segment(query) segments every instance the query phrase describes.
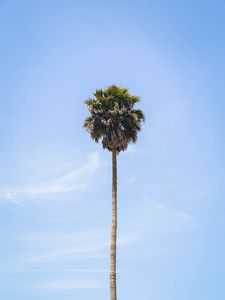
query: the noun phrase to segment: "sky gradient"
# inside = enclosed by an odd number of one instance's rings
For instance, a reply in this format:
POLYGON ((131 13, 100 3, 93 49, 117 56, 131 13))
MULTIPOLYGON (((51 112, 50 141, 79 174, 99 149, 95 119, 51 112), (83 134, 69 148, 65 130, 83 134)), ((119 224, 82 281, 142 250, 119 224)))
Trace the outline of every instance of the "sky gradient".
POLYGON ((224 300, 225 296, 225 241, 225 205, 224 201, 225 149, 224 133, 225 129, 225 2, 221 0, 116 1, 52 1, 0 0, 0 118, 0 135, 1 139, 0 156, 0 298, 6 300, 88 300, 109 299, 109 251, 111 216, 111 155, 99 145, 93 142, 81 126, 88 113, 83 101, 90 97, 96 88, 104 88, 111 84, 117 84, 129 88, 130 92, 141 97, 140 107, 146 113, 146 121, 140 134, 138 142, 118 157, 118 299, 128 300, 224 300))

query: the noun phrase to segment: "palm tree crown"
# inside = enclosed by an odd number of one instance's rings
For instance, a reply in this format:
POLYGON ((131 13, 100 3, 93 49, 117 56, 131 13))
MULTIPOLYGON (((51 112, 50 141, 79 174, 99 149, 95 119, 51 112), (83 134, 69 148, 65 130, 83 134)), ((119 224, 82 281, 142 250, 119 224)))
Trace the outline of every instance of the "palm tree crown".
POLYGON ((96 142, 102 141, 103 148, 107 149, 110 151, 116 150, 117 153, 126 150, 130 142, 136 142, 138 133, 141 129, 141 123, 145 118, 144 113, 140 110, 134 108, 135 104, 139 102, 140 98, 137 96, 132 96, 126 88, 119 87, 115 85, 111 85, 104 90, 98 88, 94 94, 94 98, 90 98, 84 102, 87 104, 90 115, 85 119, 84 126, 96 142))

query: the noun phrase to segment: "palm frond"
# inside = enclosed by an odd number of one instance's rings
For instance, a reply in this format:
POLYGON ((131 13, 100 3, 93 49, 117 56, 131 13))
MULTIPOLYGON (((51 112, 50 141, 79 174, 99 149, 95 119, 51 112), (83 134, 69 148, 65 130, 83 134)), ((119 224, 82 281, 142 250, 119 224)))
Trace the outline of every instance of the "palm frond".
POLYGON ((105 148, 109 150, 116 149, 117 153, 126 150, 130 142, 136 143, 138 134, 141 129, 141 124, 145 119, 144 113, 139 109, 134 109, 135 104, 141 100, 138 96, 134 96, 130 94, 128 89, 116 85, 112 85, 104 90, 100 89, 96 90, 93 98, 90 98, 85 101, 90 115, 85 119, 83 127, 88 131, 93 139, 97 142, 102 141, 103 148, 105 148))

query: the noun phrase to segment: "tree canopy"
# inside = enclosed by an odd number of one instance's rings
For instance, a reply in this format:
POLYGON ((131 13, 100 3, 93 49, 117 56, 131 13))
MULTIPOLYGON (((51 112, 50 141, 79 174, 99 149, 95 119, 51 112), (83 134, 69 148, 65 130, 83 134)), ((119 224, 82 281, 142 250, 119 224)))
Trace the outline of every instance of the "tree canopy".
POLYGON ((89 115, 84 122, 84 127, 90 134, 93 139, 97 142, 102 141, 103 148, 111 151, 115 150, 118 153, 127 149, 129 143, 131 142, 135 143, 137 139, 137 135, 141 128, 141 124, 145 119, 144 113, 140 110, 134 108, 136 103, 140 102, 140 98, 138 96, 134 96, 130 94, 128 89, 120 87, 115 85, 111 85, 105 89, 97 89, 94 94, 94 98, 90 98, 84 102, 88 106, 89 115))

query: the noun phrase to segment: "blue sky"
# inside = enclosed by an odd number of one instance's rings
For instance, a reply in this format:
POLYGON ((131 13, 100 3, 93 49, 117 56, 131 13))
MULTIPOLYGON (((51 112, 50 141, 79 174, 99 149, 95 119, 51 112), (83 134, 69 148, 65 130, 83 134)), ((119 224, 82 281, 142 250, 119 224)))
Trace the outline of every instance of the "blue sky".
POLYGON ((0 102, 0 137, 0 298, 6 300, 34 300, 109 299, 109 246, 111 215, 111 155, 92 141, 81 125, 87 114, 83 101, 89 97, 96 88, 103 88, 113 83, 127 87, 142 99, 139 106, 145 111, 147 119, 137 144, 133 145, 118 158, 119 235, 118 246, 118 299, 167 300, 199 300, 224 299, 225 252, 224 189, 225 161, 224 157, 225 69, 225 2, 221 0, 157 1, 49 1, 12 1, 0 0, 0 7, 0 102))

